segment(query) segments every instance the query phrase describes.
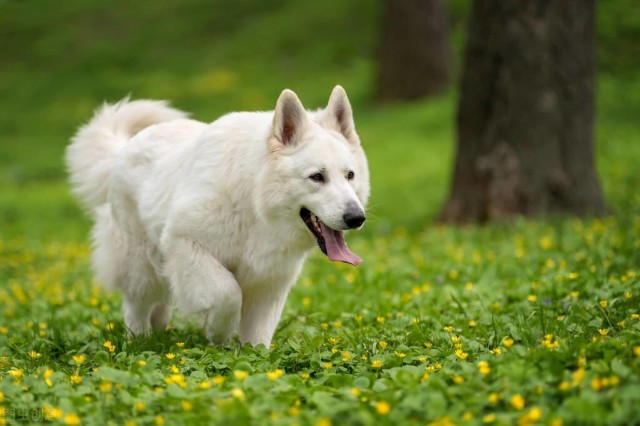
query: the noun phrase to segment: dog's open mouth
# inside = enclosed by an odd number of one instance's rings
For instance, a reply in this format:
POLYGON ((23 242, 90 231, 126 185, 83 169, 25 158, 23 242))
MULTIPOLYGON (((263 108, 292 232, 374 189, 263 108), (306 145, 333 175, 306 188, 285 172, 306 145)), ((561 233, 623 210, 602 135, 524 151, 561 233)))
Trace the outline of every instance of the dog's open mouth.
POLYGON ((300 215, 305 224, 316 238, 319 246, 323 253, 331 260, 357 265, 362 263, 362 259, 349 250, 345 241, 343 231, 334 230, 326 225, 314 214, 306 208, 300 209, 300 215))

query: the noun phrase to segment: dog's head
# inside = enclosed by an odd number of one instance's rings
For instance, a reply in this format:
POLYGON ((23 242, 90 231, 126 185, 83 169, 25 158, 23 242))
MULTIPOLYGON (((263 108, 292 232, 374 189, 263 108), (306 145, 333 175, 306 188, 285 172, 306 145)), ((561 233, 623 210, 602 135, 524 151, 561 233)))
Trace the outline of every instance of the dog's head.
POLYGON ((287 90, 283 91, 276 104, 268 146, 271 165, 269 177, 276 180, 270 184, 269 194, 263 194, 271 197, 269 204, 280 209, 279 216, 285 215, 289 221, 294 214, 298 222, 297 233, 305 233, 303 237, 311 241, 316 240, 321 250, 333 261, 340 261, 356 265, 363 261, 348 249, 344 240, 343 231, 360 228, 365 221, 365 207, 370 193, 369 174, 366 158, 354 125, 352 109, 346 93, 342 87, 336 86, 332 92, 326 109, 308 113, 294 92, 287 90))

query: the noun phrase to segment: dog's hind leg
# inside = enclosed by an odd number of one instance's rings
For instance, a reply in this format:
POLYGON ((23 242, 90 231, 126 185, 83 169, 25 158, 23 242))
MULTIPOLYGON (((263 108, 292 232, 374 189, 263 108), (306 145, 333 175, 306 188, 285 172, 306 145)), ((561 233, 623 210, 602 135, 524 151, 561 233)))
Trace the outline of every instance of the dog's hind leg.
POLYGON ((153 308, 151 314, 150 322, 152 327, 154 331, 164 331, 171 319, 172 315, 172 309, 168 304, 164 303, 157 303, 153 308))
POLYGON ((233 274, 222 265, 206 250, 194 241, 178 237, 169 237, 163 240, 164 268, 164 273, 170 284, 173 298, 179 311, 186 315, 204 312, 205 318, 204 330, 209 341, 214 344, 223 344, 238 331, 242 301, 242 293, 233 274))
POLYGON ((109 289, 119 288, 123 294, 123 309, 125 324, 133 335, 147 335, 152 329, 164 329, 170 317, 170 312, 164 303, 167 298, 167 292, 163 289, 149 260, 146 245, 143 241, 134 237, 128 232, 124 231, 114 219, 109 204, 98 208, 96 225, 93 231, 94 250, 93 255, 93 265, 98 279, 109 289))
POLYGON ((158 278, 152 265, 149 260, 145 241, 137 241, 130 245, 129 254, 125 267, 128 272, 123 283, 123 308, 126 325, 133 335, 146 335, 153 331, 164 331, 171 317, 171 310, 167 303, 168 293, 158 278))

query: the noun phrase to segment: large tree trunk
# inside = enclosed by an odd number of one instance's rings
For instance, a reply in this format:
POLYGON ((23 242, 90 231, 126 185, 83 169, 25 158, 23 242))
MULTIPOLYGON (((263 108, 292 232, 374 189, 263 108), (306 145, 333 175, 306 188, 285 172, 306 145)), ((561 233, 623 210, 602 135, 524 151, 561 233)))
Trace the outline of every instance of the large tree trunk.
POLYGON ((386 0, 384 11, 378 65, 377 98, 381 100, 410 100, 439 93, 448 85, 450 73, 450 47, 448 37, 448 20, 443 0, 386 0))
POLYGON ((457 121, 457 152, 450 196, 441 213, 441 221, 460 223, 498 220, 516 215, 533 216, 551 214, 604 215, 608 209, 601 190, 594 164, 594 144, 593 140, 595 75, 594 66, 594 36, 595 0, 526 0, 511 1, 497 0, 475 0, 473 7, 466 51, 457 121))

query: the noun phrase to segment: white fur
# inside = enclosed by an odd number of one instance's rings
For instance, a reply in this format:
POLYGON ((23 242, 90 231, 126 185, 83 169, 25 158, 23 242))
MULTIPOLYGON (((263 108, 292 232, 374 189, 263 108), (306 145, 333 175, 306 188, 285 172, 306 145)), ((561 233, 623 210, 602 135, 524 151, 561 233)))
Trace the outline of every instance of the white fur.
POLYGON ((301 207, 306 207, 333 229, 347 229, 342 218, 347 205, 365 207, 369 194, 369 178, 366 160, 353 124, 351 108, 345 91, 338 86, 333 90, 327 109, 314 112, 305 111, 296 95, 287 89, 282 93, 273 112, 231 113, 209 124, 186 119, 186 114, 170 108, 163 102, 125 100, 115 105, 106 105, 77 133, 66 153, 74 191, 95 218, 93 265, 99 280, 122 291, 125 323, 134 335, 166 328, 173 305, 183 314, 204 313, 205 333, 212 343, 221 343, 238 333, 242 342, 270 344, 288 293, 299 274, 307 254, 317 243, 299 216, 301 207), (328 179, 320 184, 308 178, 321 168, 328 179), (349 180, 345 177, 349 170, 355 172, 355 179, 349 180))

